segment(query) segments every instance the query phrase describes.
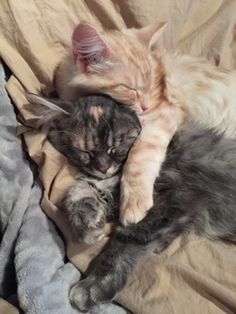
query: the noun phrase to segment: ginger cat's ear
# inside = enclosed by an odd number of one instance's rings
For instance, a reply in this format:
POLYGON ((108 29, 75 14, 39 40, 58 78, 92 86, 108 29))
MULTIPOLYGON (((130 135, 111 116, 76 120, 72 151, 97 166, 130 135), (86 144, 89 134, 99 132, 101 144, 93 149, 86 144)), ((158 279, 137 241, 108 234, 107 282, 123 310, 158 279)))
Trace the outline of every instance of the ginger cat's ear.
POLYGON ((85 24, 79 24, 74 31, 72 37, 72 46, 74 59, 76 64, 79 68, 80 72, 84 73, 85 72, 91 72, 96 69, 102 68, 102 66, 108 58, 109 54, 109 50, 106 44, 99 33, 92 26, 85 24))
POLYGON ((159 22, 136 30, 136 34, 139 39, 140 40, 147 46, 150 51, 155 45, 165 29, 167 25, 167 22, 162 21, 164 22, 159 22))

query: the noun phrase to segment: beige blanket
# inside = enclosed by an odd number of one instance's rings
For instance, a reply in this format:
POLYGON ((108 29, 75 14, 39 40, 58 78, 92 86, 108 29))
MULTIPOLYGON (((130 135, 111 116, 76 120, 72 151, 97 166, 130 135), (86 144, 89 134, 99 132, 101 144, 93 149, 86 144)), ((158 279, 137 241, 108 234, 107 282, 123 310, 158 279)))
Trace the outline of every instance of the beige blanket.
MULTIPOLYGON (((14 0, 0 0, 0 54, 14 74, 8 83, 8 91, 19 110, 21 120, 25 125, 34 126, 34 117, 25 107, 26 101, 23 95, 23 87, 32 92, 42 90, 46 93, 53 91, 53 74, 56 66, 70 45, 70 36, 75 25, 81 20, 88 20, 94 24, 101 23, 104 27, 119 28, 145 25, 158 20, 167 20, 169 24, 164 35, 164 44, 170 49, 175 49, 177 44, 179 51, 207 57, 211 61, 229 68, 236 67, 235 40, 234 27, 236 19, 236 0, 94 0, 14 0)), ((190 236, 177 239, 162 255, 153 254, 139 268, 132 277, 129 283, 116 300, 133 312, 143 314, 163 314, 236 313, 236 247, 218 242, 211 242, 195 236, 190 236)), ((62 231, 67 242, 68 256, 83 271, 94 254, 94 248, 79 247, 71 235, 61 212, 55 205, 65 190, 73 181, 74 168, 68 166, 65 159, 46 141, 46 135, 31 129, 24 129, 24 137, 30 156, 39 166, 39 174, 45 190, 42 204, 44 209, 62 231)))
POLYGON ((3 299, 0 298, 0 314, 19 314, 19 311, 12 305, 3 299))

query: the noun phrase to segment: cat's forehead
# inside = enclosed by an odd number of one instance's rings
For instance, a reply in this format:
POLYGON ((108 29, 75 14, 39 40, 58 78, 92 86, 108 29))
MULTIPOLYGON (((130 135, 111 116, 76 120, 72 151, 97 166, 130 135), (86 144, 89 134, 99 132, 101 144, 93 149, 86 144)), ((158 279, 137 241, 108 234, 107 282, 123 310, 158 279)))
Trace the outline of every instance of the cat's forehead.
POLYGON ((123 70, 121 67, 119 71, 123 71, 125 77, 131 78, 136 81, 144 80, 149 76, 151 72, 151 68, 147 57, 142 55, 143 54, 134 48, 126 54, 125 54, 121 57, 121 61, 123 64, 123 70))
POLYGON ((101 104, 92 105, 86 104, 89 106, 86 108, 84 107, 79 109, 79 114, 74 116, 74 120, 75 124, 71 130, 70 135, 71 142, 73 147, 77 149, 86 151, 93 150, 104 142, 105 136, 108 130, 108 125, 111 125, 110 117, 108 107, 101 102, 101 104))
POLYGON ((72 146, 75 148, 83 151, 86 150, 86 144, 85 137, 80 133, 73 133, 71 137, 72 142, 72 146))
POLYGON ((115 143, 117 144, 119 141, 124 139, 127 135, 131 128, 133 128, 135 123, 134 118, 134 113, 124 108, 122 108, 117 104, 110 103, 105 106, 101 105, 91 106, 88 109, 87 113, 83 112, 84 113, 83 117, 80 121, 76 127, 71 130, 70 136, 71 142, 74 148, 81 150, 97 150, 102 149, 106 146, 111 146, 115 143))
POLYGON ((89 113, 92 119, 94 119, 97 124, 99 124, 100 120, 104 114, 105 113, 104 108, 100 105, 96 105, 98 106, 91 106, 89 110, 89 113))
POLYGON ((114 59, 116 60, 115 64, 114 69, 118 75, 122 74, 126 77, 128 73, 129 78, 131 77, 140 81, 146 78, 151 72, 151 68, 148 51, 146 47, 131 34, 127 33, 114 31, 109 31, 108 44, 112 50, 114 59))
POLYGON ((75 130, 71 136, 71 143, 73 147, 74 148, 83 151, 92 151, 97 150, 100 146, 101 148, 101 140, 102 140, 99 136, 98 132, 96 128, 87 126, 87 127, 77 132, 75 130))
POLYGON ((135 42, 131 40, 127 40, 120 51, 119 57, 127 68, 127 71, 131 69, 136 72, 137 75, 138 73, 144 77, 150 74, 151 69, 150 60, 149 62, 148 52, 146 48, 139 45, 135 42))

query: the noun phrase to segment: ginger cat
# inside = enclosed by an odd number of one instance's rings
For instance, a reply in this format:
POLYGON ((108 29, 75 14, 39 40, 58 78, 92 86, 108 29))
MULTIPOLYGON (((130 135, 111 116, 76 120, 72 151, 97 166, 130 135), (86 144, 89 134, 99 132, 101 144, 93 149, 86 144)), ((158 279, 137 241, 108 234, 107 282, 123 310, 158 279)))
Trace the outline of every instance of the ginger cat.
POLYGON ((131 150, 123 170, 121 189, 121 200, 120 219, 123 224, 136 223, 142 219, 153 204, 153 186, 165 158, 167 147, 174 134, 186 119, 190 118, 196 122, 208 127, 213 127, 220 131, 224 131, 226 136, 232 137, 236 136, 236 72, 221 69, 203 60, 184 55, 171 54, 154 49, 165 27, 165 23, 159 23, 139 29, 131 29, 120 31, 101 31, 82 23, 75 30, 72 37, 72 51, 58 67, 55 80, 58 93, 61 98, 73 100, 83 93, 97 92, 107 94, 121 102, 129 104, 139 112, 142 126, 142 131, 136 143, 131 150))

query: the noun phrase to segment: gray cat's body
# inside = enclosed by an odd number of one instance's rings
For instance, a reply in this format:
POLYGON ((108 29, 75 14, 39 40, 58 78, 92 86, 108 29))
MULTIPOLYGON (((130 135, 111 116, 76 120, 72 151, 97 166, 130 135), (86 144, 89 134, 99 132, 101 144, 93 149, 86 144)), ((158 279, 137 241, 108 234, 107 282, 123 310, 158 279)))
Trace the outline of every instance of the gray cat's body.
MULTIPOLYGON (((125 227, 121 226, 117 227, 110 241, 98 258, 94 268, 89 272, 88 277, 74 285, 70 292, 70 298, 73 304, 81 310, 88 310, 94 305, 112 300, 125 285, 129 276, 141 260, 149 253, 153 251, 161 252, 178 236, 184 233, 192 232, 212 240, 219 239, 236 243, 236 141, 224 138, 223 134, 218 134, 211 130, 205 130, 189 124, 177 133, 169 146, 167 156, 161 170, 160 176, 156 182, 154 197, 154 205, 143 220, 137 224, 125 227)), ((77 227, 79 237, 91 242, 91 235, 94 240, 101 238, 105 216, 118 202, 109 196, 120 184, 112 180, 119 178, 111 176, 109 180, 113 184, 108 188, 103 178, 96 178, 96 184, 92 183, 88 189, 87 180, 82 180, 68 192, 63 202, 63 206, 76 233, 77 227), (74 195, 81 192, 80 197, 74 195), (85 194, 92 191, 89 196, 85 194), (89 233, 91 227, 93 232, 89 233)), ((136 123, 135 113, 131 113, 134 118, 136 123)))
POLYGON ((79 168, 76 184, 69 190, 66 196, 60 205, 67 215, 69 223, 78 240, 88 243, 92 243, 97 241, 105 235, 105 224, 108 219, 110 220, 118 217, 119 211, 119 182, 121 169, 130 149, 137 138, 141 128, 138 118, 132 109, 116 102, 109 97, 100 95, 96 95, 79 98, 77 101, 71 102, 47 99, 30 93, 28 96, 29 101, 38 105, 33 108, 39 116, 39 125, 47 129, 49 139, 56 149, 66 156, 73 165, 79 168))
POLYGON ((163 165, 160 177, 156 182, 154 198, 154 205, 143 220, 137 224, 124 227, 118 227, 109 243, 98 258, 93 269, 88 273, 88 277, 74 286, 70 293, 71 301, 81 310, 87 310, 94 305, 112 300, 125 285, 129 276, 138 264, 145 256, 153 251, 161 252, 179 235, 192 232, 212 240, 223 240, 236 243, 236 142, 225 138, 211 130, 202 130, 191 125, 178 133, 169 146, 166 160, 163 165))

